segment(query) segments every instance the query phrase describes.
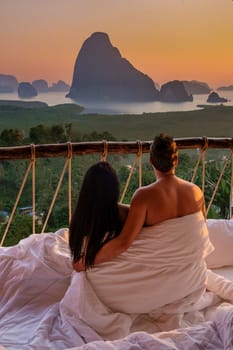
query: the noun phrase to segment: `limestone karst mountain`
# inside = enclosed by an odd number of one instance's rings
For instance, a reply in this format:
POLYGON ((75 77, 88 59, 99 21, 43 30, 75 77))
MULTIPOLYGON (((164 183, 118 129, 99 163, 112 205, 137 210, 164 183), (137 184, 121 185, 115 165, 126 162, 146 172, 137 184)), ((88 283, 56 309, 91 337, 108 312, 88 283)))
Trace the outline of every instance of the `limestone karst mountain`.
POLYGON ((218 91, 233 91, 233 85, 230 85, 226 86, 222 86, 217 88, 218 91))
POLYGON ((70 86, 65 82, 61 80, 57 81, 59 82, 54 83, 53 82, 51 87, 49 87, 49 91, 54 92, 68 92, 70 88, 70 86))
POLYGON ((31 83, 27 82, 20 82, 18 86, 18 96, 21 98, 29 98, 34 97, 38 95, 37 91, 34 86, 31 83))
POLYGON ((32 83, 33 86, 39 94, 41 91, 42 93, 44 92, 48 92, 48 84, 46 80, 42 79, 37 79, 39 80, 34 80, 32 83))
POLYGON ((165 83, 165 84, 162 85, 160 92, 160 100, 163 102, 176 102, 193 101, 193 96, 187 92, 183 83, 183 82, 176 80, 165 83))
POLYGON ((210 93, 212 89, 209 87, 207 83, 194 80, 190 80, 192 81, 182 81, 188 94, 193 94, 191 95, 198 94, 208 94, 210 93))
POLYGON ((17 91, 18 86, 18 82, 16 78, 12 75, 4 74, 0 74, 0 93, 11 93, 17 91))
POLYGON ((207 99, 207 102, 210 103, 221 103, 229 101, 226 98, 222 97, 220 97, 218 93, 214 91, 212 91, 209 95, 207 99))
POLYGON ((60 80, 55 83, 52 83, 51 87, 50 85, 49 87, 47 81, 43 79, 38 79, 40 80, 34 80, 32 83, 32 84, 37 91, 38 93, 55 92, 68 92, 70 88, 70 86, 64 82, 65 81, 60 80))
POLYGON ((107 34, 102 32, 95 32, 84 42, 77 57, 74 68, 72 85, 67 97, 79 100, 130 101, 138 102, 147 101, 154 101, 159 100, 159 92, 156 88, 152 79, 138 70, 128 61, 122 57, 118 49, 113 47, 107 34))

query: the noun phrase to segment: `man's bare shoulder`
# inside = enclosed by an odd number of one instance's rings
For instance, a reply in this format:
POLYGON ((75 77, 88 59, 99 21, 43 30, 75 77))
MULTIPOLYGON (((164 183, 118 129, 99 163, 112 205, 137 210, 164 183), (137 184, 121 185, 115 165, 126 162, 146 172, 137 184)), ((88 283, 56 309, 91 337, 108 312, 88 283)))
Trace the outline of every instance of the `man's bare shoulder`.
POLYGON ((200 189, 200 187, 192 182, 190 181, 188 181, 184 179, 177 177, 178 180, 180 184, 185 185, 185 186, 195 188, 200 189))
POLYGON ((155 183, 154 183, 144 186, 141 187, 136 190, 133 195, 132 199, 137 200, 142 200, 142 199, 147 197, 151 192, 151 191, 154 187, 155 183))
POLYGON ((181 190, 182 188, 185 192, 187 189, 187 191, 195 194, 200 196, 202 195, 202 191, 200 187, 197 185, 189 181, 179 178, 178 177, 178 180, 179 184, 181 190))
POLYGON ((136 190, 132 198, 131 204, 133 203, 137 205, 145 205, 147 206, 151 201, 151 199, 158 198, 160 194, 161 190, 157 184, 157 182, 155 182, 146 186, 141 187, 136 190))

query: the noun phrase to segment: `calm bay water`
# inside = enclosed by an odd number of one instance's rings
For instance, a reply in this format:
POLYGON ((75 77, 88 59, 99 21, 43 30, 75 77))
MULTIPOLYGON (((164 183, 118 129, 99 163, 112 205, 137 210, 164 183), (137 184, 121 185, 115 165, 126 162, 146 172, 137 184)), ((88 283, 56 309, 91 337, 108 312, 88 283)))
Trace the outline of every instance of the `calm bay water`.
MULTIPOLYGON (((90 113, 113 114, 133 114, 152 113, 157 112, 180 111, 186 111, 200 109, 196 105, 203 104, 207 104, 206 102, 208 95, 194 95, 194 99, 193 102, 172 103, 156 102, 134 103, 123 103, 109 102, 101 103, 97 101, 90 102, 84 106, 85 108, 84 113, 90 113)), ((37 96, 33 98, 29 99, 20 99, 17 93, 7 93, 9 94, 1 93, 0 96, 0 100, 10 100, 33 101, 39 101, 47 103, 50 106, 67 103, 77 103, 83 105, 69 98, 65 98, 65 93, 61 92, 51 92, 47 93, 41 93, 37 96)), ((223 104, 226 105, 233 106, 233 91, 219 91, 218 94, 222 97, 224 97, 231 101, 223 104)))

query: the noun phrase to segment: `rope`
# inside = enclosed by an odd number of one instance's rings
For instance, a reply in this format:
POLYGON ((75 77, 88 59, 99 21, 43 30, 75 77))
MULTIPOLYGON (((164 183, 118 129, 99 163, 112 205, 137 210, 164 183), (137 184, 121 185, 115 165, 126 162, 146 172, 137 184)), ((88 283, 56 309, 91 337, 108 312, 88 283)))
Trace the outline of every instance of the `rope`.
POLYGON ((224 174, 226 168, 229 163, 230 160, 232 156, 232 151, 226 160, 224 165, 220 174, 217 182, 213 193, 207 208, 206 214, 208 214, 210 208, 214 199, 215 195, 217 191, 221 180, 224 174))
POLYGON ((71 221, 72 213, 72 161, 73 153, 72 144, 71 142, 67 142, 68 150, 68 156, 67 154, 68 162, 68 199, 69 217, 69 222, 71 221))
POLYGON ((32 230, 33 234, 35 233, 36 229, 36 204, 35 200, 36 198, 36 192, 35 188, 36 184, 35 173, 35 166, 36 162, 35 151, 35 146, 33 143, 31 146, 31 154, 32 172, 32 215, 32 230))
POLYGON ((230 202, 229 215, 229 219, 232 219, 233 211, 233 147, 231 150, 231 180, 230 195, 230 202))
POLYGON ((137 159, 138 158, 136 158, 133 163, 131 167, 130 166, 130 171, 128 177, 124 188, 120 199, 120 203, 123 203, 124 198, 130 182, 132 175, 136 165, 137 159))
POLYGON ((133 172, 135 169, 135 168, 138 161, 139 167, 139 187, 143 186, 142 185, 142 145, 141 141, 137 141, 138 145, 138 151, 136 155, 136 157, 131 167, 130 166, 130 171, 125 185, 120 199, 120 203, 123 203, 124 198, 128 188, 130 181, 132 177, 133 172))
POLYGON ((202 158, 202 150, 200 153, 194 169, 193 176, 192 174, 191 182, 194 182, 195 176, 196 178, 197 171, 199 167, 200 162, 202 158))
POLYGON ((50 216, 53 208, 59 191, 65 174, 67 168, 68 168, 70 160, 71 159, 67 158, 62 171, 61 175, 59 179, 58 184, 53 197, 48 213, 43 226, 41 232, 43 234, 46 227, 50 216))
POLYGON ((202 190, 204 196, 205 188, 205 177, 206 161, 206 152, 204 149, 202 159, 202 190))
POLYGON ((103 162, 107 160, 108 150, 108 142, 104 140, 103 139, 103 143, 104 149, 101 157, 101 161, 103 161, 103 162))
POLYGON ((141 141, 137 141, 138 147, 138 151, 137 156, 138 160, 139 172, 139 189, 142 185, 142 145, 141 141))
POLYGON ((203 136, 204 142, 204 146, 202 148, 202 191, 204 196, 205 188, 205 176, 206 160, 206 151, 208 148, 208 138, 205 136, 203 136))
POLYGON ((201 159, 202 161, 202 191, 204 196, 205 188, 205 175, 206 155, 206 151, 208 147, 208 138, 204 136, 203 138, 204 142, 204 144, 201 149, 201 151, 200 153, 194 169, 193 176, 192 174, 191 182, 194 182, 194 180, 196 176, 200 163, 201 159))
POLYGON ((23 190, 27 179, 31 169, 33 163, 31 158, 31 160, 29 164, 24 177, 15 202, 11 213, 6 226, 3 236, 1 241, 0 246, 2 246, 4 242, 9 228, 16 210, 17 206, 21 196, 23 190))

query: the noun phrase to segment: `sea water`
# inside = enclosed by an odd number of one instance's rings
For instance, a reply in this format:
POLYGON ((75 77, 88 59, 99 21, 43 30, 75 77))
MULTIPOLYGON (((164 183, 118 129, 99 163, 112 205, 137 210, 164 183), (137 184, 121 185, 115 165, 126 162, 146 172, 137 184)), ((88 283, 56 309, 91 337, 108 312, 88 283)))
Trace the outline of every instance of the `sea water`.
MULTIPOLYGON (((181 111, 188 111, 202 108, 198 105, 208 104, 207 99, 208 95, 205 94, 201 95, 193 95, 193 102, 179 102, 175 103, 159 102, 144 102, 138 103, 134 102, 130 103, 114 102, 107 102, 91 101, 84 104, 78 101, 73 100, 65 97, 66 93, 62 92, 50 92, 48 93, 41 93, 37 96, 29 99, 20 99, 17 93, 0 93, 0 100, 10 100, 33 101, 39 101, 47 103, 50 106, 61 104, 74 103, 82 105, 85 108, 83 113, 115 114, 131 114, 154 113, 158 112, 181 111)), ((226 103, 223 105, 229 106, 233 106, 233 91, 219 91, 218 93, 220 97, 224 97, 230 100, 226 103)))

